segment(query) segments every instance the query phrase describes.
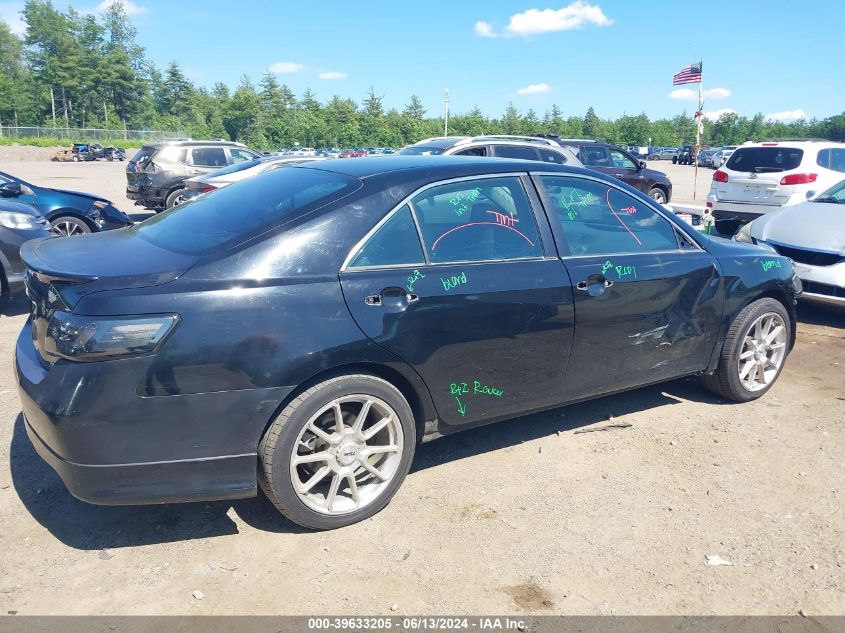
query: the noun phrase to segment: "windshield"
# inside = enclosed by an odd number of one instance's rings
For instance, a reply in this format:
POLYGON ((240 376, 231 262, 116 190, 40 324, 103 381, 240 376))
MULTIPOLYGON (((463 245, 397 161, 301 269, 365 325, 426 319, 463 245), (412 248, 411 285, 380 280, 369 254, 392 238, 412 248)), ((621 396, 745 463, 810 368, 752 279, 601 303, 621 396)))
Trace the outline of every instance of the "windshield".
POLYGON ((817 202, 845 204, 845 180, 844 180, 815 197, 812 201, 817 202))
POLYGON ((235 187, 227 187, 175 207, 128 229, 144 239, 162 248, 183 254, 200 255, 233 245, 343 197, 362 186, 359 180, 345 175, 314 169, 290 168, 273 170, 259 176, 241 182, 235 187))
POLYGON ((402 149, 397 153, 401 155, 440 155, 449 148, 431 146, 411 146, 402 149))
POLYGON ((726 164, 726 168, 737 171, 752 173, 770 173, 794 170, 800 166, 803 155, 803 150, 797 148, 779 147, 754 147, 740 148, 734 151, 726 164))

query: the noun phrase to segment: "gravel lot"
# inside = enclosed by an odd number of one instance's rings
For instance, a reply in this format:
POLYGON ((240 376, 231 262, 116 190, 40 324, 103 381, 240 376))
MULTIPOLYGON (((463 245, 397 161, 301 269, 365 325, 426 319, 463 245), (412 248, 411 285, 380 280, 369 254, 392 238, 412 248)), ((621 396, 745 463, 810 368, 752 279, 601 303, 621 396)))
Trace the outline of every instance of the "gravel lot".
MULTIPOLYGON (((76 501, 33 450, 23 430, 10 358, 28 307, 19 301, 4 306, 0 325, 0 447, 0 613, 39 614, 370 614, 374 613, 709 614, 845 614, 845 380, 845 314, 801 305, 798 342, 776 387, 761 400, 740 406, 719 401, 691 380, 676 381, 475 430, 420 447, 410 476, 386 510, 364 523, 328 533, 306 533, 281 519, 265 500, 128 508, 95 507, 76 501), (633 426, 582 435, 574 430, 604 426, 610 419, 633 426), (730 566, 708 566, 711 554, 731 562, 730 566)), ((129 212, 134 209, 123 196, 125 163, 51 163, 19 148, 0 148, 0 168, 42 184, 99 193, 129 212)), ((671 176, 677 200, 692 201, 692 167, 657 164, 671 176)))

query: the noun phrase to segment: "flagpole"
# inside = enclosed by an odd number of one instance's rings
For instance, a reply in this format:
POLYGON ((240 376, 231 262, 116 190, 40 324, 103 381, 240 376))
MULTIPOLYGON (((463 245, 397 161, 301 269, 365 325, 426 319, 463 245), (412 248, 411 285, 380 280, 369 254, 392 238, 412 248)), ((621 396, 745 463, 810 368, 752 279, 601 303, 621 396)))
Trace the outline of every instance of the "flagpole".
POLYGON ((699 78, 698 87, 698 107, 695 118, 696 128, 696 142, 694 156, 695 156, 694 177, 694 191, 693 202, 697 202, 697 181, 698 159, 698 154, 700 151, 700 136, 702 124, 703 112, 702 90, 703 76, 703 60, 700 61, 702 72, 699 78))

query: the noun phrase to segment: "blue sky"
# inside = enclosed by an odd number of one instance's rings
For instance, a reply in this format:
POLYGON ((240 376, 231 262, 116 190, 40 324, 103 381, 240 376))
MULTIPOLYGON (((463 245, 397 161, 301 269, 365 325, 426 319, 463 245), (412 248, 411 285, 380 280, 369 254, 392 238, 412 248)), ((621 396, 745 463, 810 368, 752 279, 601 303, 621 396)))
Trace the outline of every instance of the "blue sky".
MULTIPOLYGON (((704 64, 705 113, 733 110, 748 116, 758 112, 788 121, 800 116, 823 118, 844 111, 843 57, 838 53, 845 8, 842 0, 807 0, 799 4, 785 0, 712 0, 702 3, 661 0, 427 0, 423 2, 360 0, 201 2, 193 0, 133 0, 127 4, 149 58, 161 67, 176 59, 194 82, 209 86, 220 80, 234 87, 244 73, 256 81, 269 67, 299 95, 308 86, 321 101, 337 94, 360 101, 372 85, 388 107, 401 108, 415 92, 434 116, 442 111, 444 87, 450 90, 452 112, 465 112, 477 104, 487 115, 500 115, 510 100, 523 112, 533 107, 540 115, 555 102, 566 114, 582 115, 591 104, 601 118, 644 112, 654 118, 695 110, 695 95, 673 93, 672 74, 701 58, 704 64)), ((0 1, 0 18, 11 21, 23 3, 0 1)), ((95 11, 97 0, 73 2, 78 11, 95 11)), ((53 0, 56 7, 67 8, 66 0, 53 0)))

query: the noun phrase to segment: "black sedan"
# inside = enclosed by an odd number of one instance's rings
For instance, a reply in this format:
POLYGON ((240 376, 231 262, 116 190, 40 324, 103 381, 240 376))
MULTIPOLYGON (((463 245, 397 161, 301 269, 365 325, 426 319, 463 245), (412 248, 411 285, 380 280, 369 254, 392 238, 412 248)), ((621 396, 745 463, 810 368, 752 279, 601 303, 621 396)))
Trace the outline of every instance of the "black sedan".
POLYGON ((252 497, 260 486, 277 508, 294 522, 316 529, 340 527, 373 515, 386 505, 408 473, 416 444, 467 428, 682 376, 701 375, 704 385, 726 398, 746 402, 767 393, 780 373, 795 336, 795 296, 801 290, 789 260, 765 248, 703 237, 638 191, 593 171, 525 161, 443 157, 385 157, 359 161, 328 161, 271 171, 192 201, 123 231, 31 242, 23 250, 33 311, 16 344, 16 368, 27 431, 35 447, 77 497, 98 504, 150 503, 252 497))
POLYGON ((49 220, 53 232, 60 236, 69 236, 120 228, 133 225, 132 220, 109 201, 92 194, 54 189, 38 186, 4 172, 0 172, 0 199, 12 200, 33 206, 49 220))

